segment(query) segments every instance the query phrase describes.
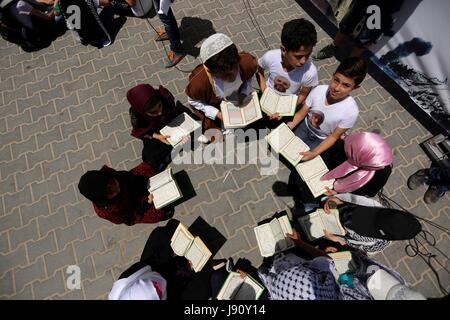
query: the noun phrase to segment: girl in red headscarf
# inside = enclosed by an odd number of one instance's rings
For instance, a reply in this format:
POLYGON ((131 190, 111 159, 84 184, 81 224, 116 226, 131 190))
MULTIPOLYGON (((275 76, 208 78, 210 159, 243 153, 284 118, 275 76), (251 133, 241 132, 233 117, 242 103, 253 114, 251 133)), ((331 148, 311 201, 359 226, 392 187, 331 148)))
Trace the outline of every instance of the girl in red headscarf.
POLYGON ((167 139, 168 137, 160 134, 159 131, 178 115, 183 112, 176 109, 174 97, 167 89, 160 85, 157 90, 148 84, 141 84, 134 87, 127 92, 127 98, 131 106, 130 111, 131 122, 133 129, 131 135, 142 140, 144 144, 142 155, 143 161, 149 163, 155 168, 159 168, 161 164, 165 162, 170 154, 172 147, 167 139))

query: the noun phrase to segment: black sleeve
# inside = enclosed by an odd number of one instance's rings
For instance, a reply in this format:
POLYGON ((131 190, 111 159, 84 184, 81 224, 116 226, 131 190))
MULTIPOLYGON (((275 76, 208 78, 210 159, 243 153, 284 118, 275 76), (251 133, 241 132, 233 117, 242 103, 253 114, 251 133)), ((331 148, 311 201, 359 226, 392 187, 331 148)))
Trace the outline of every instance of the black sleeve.
POLYGON ((373 177, 367 184, 351 193, 358 195, 370 197, 373 197, 383 188, 392 172, 392 167, 390 166, 386 166, 386 167, 380 170, 375 171, 375 175, 373 177))

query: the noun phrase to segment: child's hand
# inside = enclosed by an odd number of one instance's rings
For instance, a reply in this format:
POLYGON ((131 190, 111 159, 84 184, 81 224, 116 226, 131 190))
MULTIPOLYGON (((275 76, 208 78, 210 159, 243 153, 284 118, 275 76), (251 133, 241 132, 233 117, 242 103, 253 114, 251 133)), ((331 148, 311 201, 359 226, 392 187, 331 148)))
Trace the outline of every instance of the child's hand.
POLYGON ((188 142, 190 138, 190 136, 188 135, 186 136, 184 136, 180 142, 181 146, 182 145, 188 142))
POLYGON ((312 159, 316 157, 317 155, 317 154, 311 151, 306 151, 304 152, 300 152, 300 155, 304 155, 303 156, 301 160, 302 161, 307 161, 312 159))
POLYGON ((153 138, 158 140, 166 144, 170 145, 170 143, 167 139, 171 137, 169 136, 165 136, 160 134, 154 133, 153 136, 153 138))
POLYGON ((327 230, 323 230, 325 238, 334 242, 336 242, 342 245, 345 245, 345 241, 344 241, 338 236, 333 234, 329 231, 327 230))
POLYGON ((286 123, 288 127, 292 130, 295 128, 295 123, 292 121, 290 121, 286 123))
POLYGON ((333 247, 326 247, 325 250, 326 253, 334 253, 338 251, 337 248, 333 247))
POLYGON ((239 272, 241 278, 244 279, 245 279, 246 276, 247 278, 247 273, 239 269, 237 269, 237 272, 239 272))
POLYGON ((281 120, 282 117, 281 117, 279 113, 276 113, 269 115, 269 119, 271 120, 275 120, 277 121, 281 120))
POLYGON ((326 191, 324 194, 328 196, 331 196, 336 194, 338 193, 334 190, 330 189, 327 187, 325 187, 326 191))
POLYGON ((154 198, 152 194, 150 193, 148 197, 148 200, 147 200, 149 204, 152 204, 153 202, 153 198, 154 198))
POLYGON ((287 237, 295 241, 301 240, 300 235, 298 232, 299 231, 293 230, 293 233, 291 234, 286 234, 287 237))

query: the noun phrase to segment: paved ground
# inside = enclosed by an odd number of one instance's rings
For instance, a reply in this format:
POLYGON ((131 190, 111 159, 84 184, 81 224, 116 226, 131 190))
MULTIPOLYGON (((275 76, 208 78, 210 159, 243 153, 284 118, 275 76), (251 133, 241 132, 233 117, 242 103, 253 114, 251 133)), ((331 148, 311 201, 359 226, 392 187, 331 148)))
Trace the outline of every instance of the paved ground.
MULTIPOLYGON (((81 197, 76 187, 79 177, 87 170, 100 168, 103 163, 121 169, 130 169, 139 162, 141 143, 129 135, 130 126, 125 91, 138 83, 165 84, 181 102, 187 101, 183 93, 188 73, 162 69, 162 46, 150 40, 154 37, 144 20, 129 19, 113 45, 101 50, 76 44, 69 33, 56 41, 50 47, 36 53, 25 53, 15 46, 0 40, 0 143, 0 299, 101 299, 106 297, 114 281, 124 269, 137 260, 153 225, 116 226, 97 217, 90 204, 81 197), (81 269, 82 285, 80 290, 67 290, 66 285, 66 267, 77 264, 81 269)), ((271 189, 275 181, 287 181, 288 171, 283 165, 277 175, 261 176, 257 165, 192 165, 174 166, 174 171, 187 170, 198 196, 178 207, 175 216, 188 225, 199 216, 217 228, 227 239, 218 256, 247 257, 257 265, 261 261, 252 229, 258 221, 276 211, 290 208, 293 203, 291 197, 277 197, 271 189)), ((394 147, 394 170, 385 190, 388 195, 416 214, 449 227, 449 196, 433 206, 426 206, 421 198, 424 189, 412 192, 405 185, 406 178, 417 169, 426 167, 430 164, 417 144, 431 135, 377 83, 369 77, 355 94, 362 113, 356 129, 380 132, 394 147)), ((200 41, 214 29, 229 34, 240 48, 259 56, 266 50, 241 1, 231 0, 188 1, 176 1, 174 8, 187 42, 199 48, 200 41)), ((400 242, 393 245, 375 258, 399 271, 413 286, 428 297, 441 296, 434 275, 420 258, 405 257, 405 243, 400 242)), ((283 23, 293 18, 303 17, 308 18, 296 2, 288 0, 253 0, 254 12, 272 49, 279 46, 279 34, 283 23)), ((438 248, 445 254, 437 256, 444 265, 449 255, 448 235, 426 226, 436 239, 438 248)), ((326 83, 337 64, 333 58, 317 64, 321 81, 326 83)), ((444 288, 450 289, 449 273, 436 263, 444 288)), ((190 56, 179 67, 190 71, 199 61, 190 56)), ((318 30, 321 47, 330 39, 322 30, 318 30)))

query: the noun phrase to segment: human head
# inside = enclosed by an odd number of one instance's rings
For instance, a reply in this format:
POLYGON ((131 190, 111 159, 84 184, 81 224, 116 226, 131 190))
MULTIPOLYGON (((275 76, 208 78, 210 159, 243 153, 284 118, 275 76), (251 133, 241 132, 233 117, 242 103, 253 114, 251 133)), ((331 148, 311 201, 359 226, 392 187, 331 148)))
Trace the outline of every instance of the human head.
POLYGON ((116 179, 107 172, 98 170, 92 170, 85 173, 80 179, 78 186, 78 188, 81 194, 94 203, 99 206, 105 206, 108 200, 110 200, 117 196, 120 192, 120 185, 117 179, 116 179))
POLYGON ((342 213, 349 211, 351 212, 351 229, 361 236, 372 237, 372 238, 388 240, 406 240, 413 239, 422 229, 421 224, 415 216, 408 212, 398 210, 389 208, 377 207, 371 207, 351 205, 341 208, 342 213))
POLYGON ((330 94, 333 99, 338 100, 345 98, 350 92, 359 87, 359 86, 364 79, 367 73, 367 65, 366 61, 361 58, 355 57, 350 57, 343 60, 338 67, 332 77, 330 88, 330 94))
POLYGON ((168 104, 167 99, 160 93, 161 89, 159 90, 154 89, 151 85, 147 84, 140 84, 130 89, 127 93, 127 98, 133 110, 143 116, 150 117, 158 117, 162 115, 164 109, 168 104))
POLYGON ((352 192, 367 184, 374 176, 376 170, 380 170, 387 166, 392 164, 393 159, 392 150, 386 141, 378 134, 370 132, 353 132, 344 139, 344 149, 347 156, 347 160, 335 168, 324 175, 320 180, 336 179, 333 185, 335 191, 342 193, 347 192, 352 192))
POLYGON ((317 41, 317 34, 314 25, 306 19, 294 19, 284 24, 282 29, 281 38, 281 42, 282 44, 281 49, 283 61, 288 67, 295 68, 302 67, 308 60, 317 41))
POLYGON ((360 168, 371 170, 381 169, 388 165, 392 164, 393 159, 392 150, 387 141, 378 134, 371 132, 353 132, 344 139, 344 149, 348 159, 351 164, 360 168))
POLYGON ((239 54, 237 48, 232 41, 227 35, 220 33, 216 33, 205 40, 202 45, 200 51, 200 57, 204 64, 208 69, 210 73, 217 77, 232 83, 236 78, 239 71, 239 54))

